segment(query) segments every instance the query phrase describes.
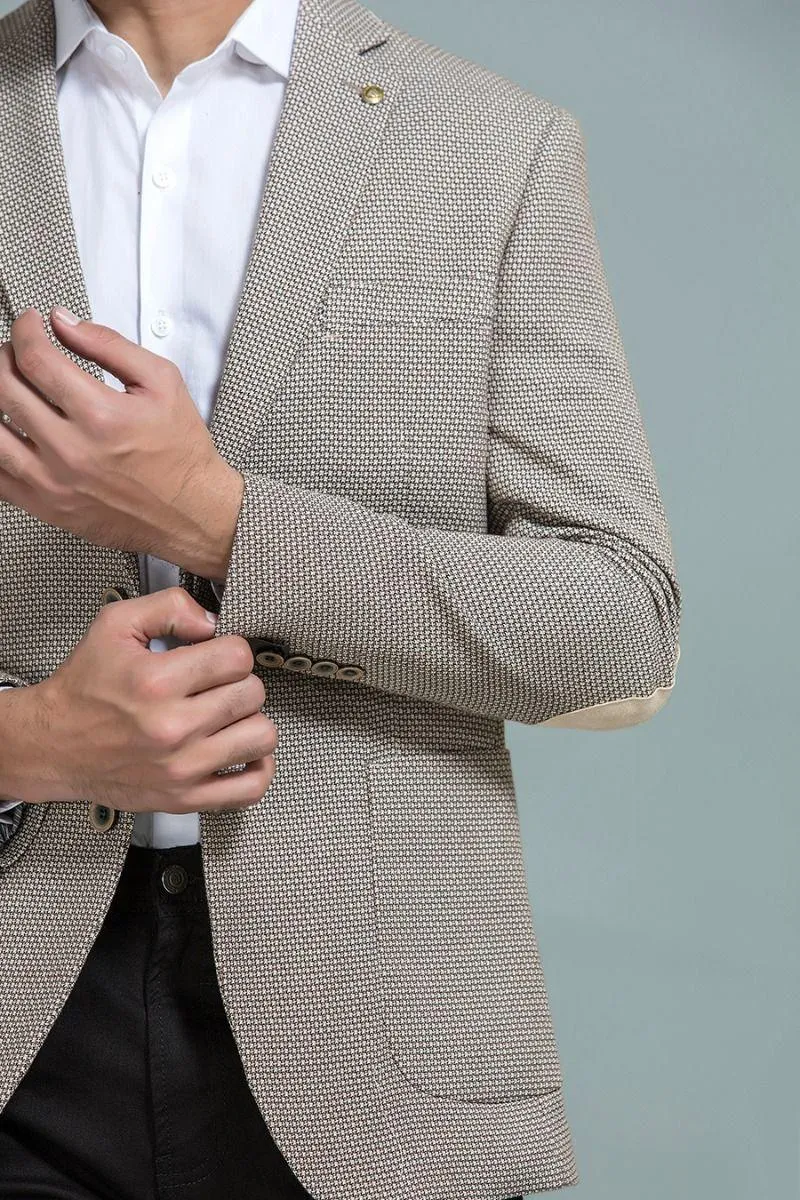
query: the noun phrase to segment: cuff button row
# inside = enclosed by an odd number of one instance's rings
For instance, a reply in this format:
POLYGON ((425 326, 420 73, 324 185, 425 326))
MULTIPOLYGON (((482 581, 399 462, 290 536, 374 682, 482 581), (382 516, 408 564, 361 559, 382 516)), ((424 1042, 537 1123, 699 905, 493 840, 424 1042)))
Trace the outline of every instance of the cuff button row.
POLYGON ((276 646, 255 651, 255 662, 265 668, 286 670, 294 673, 357 682, 364 678, 364 669, 354 665, 341 665, 331 660, 313 660, 308 656, 299 654, 284 656, 276 646))

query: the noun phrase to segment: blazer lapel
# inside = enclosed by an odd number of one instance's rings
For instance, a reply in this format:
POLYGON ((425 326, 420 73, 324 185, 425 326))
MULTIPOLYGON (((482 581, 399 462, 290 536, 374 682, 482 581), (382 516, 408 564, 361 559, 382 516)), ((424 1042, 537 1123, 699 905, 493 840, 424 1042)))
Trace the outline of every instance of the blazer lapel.
POLYGON ((102 368, 69 352, 49 329, 48 310, 55 304, 65 304, 84 319, 92 319, 72 216, 58 118, 54 49, 55 24, 52 0, 29 0, 12 14, 11 38, 0 50, 0 206, 4 215, 0 227, 0 282, 14 318, 30 305, 39 308, 51 339, 71 358, 103 382, 102 368))
POLYGON ((260 213, 210 426, 217 448, 236 466, 240 461, 264 417, 318 304, 346 234, 399 89, 402 67, 391 40, 391 27, 352 0, 301 0, 289 77, 272 151, 260 213), (366 104, 359 93, 368 82, 382 85, 386 98, 378 104, 366 104))

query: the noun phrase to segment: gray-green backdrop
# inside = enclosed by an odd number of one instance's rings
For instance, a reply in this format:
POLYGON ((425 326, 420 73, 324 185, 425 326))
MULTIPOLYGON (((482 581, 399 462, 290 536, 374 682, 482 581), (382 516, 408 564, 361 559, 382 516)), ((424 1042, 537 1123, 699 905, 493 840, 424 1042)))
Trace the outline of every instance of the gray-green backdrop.
POLYGON ((563 1193, 594 1200, 797 1200, 800 1181, 800 825, 796 774, 800 685, 797 502, 800 236, 798 232, 800 5, 793 0, 403 0, 375 0, 374 11, 429 41, 491 67, 576 114, 586 137, 594 211, 605 262, 673 533, 684 606, 677 685, 667 707, 646 725, 604 735, 510 725, 533 908, 562 1057, 582 1183, 563 1193))

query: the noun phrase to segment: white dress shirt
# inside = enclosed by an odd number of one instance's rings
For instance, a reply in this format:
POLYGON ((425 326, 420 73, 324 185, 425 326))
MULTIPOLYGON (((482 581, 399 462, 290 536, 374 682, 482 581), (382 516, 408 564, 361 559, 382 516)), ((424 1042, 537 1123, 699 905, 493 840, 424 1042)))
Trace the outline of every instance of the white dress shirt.
MULTIPOLYGON (((183 68, 163 98, 138 53, 122 38, 110 32, 86 0, 55 0, 58 111, 75 231, 93 319, 116 329, 127 338, 175 362, 205 422, 210 418, 247 264, 290 64, 298 0, 253 0, 210 55, 183 68)), ((137 813, 131 842, 160 848, 199 841, 199 814, 137 813)), ((138 556, 142 592, 152 592, 178 583, 178 567, 154 556, 138 556)), ((181 643, 173 638, 150 640, 150 650, 162 651, 181 643)), ((104 370, 105 382, 121 392, 124 386, 104 370)))

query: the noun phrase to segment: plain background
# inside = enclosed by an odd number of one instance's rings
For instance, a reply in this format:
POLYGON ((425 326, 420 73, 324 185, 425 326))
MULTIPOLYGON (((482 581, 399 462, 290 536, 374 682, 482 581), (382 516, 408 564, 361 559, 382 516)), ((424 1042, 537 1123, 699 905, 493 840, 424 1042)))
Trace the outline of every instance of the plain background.
POLYGON ((671 526, 684 605, 677 684, 667 705, 650 723, 609 734, 509 725, 534 916, 556 1026, 581 1182, 562 1194, 600 1200, 797 1200, 800 1181, 800 827, 796 773, 799 713, 797 476, 800 235, 798 231, 800 5, 782 0, 424 0, 375 0, 373 11, 417 36, 491 68, 574 113, 585 135, 594 214, 606 270, 671 526))

